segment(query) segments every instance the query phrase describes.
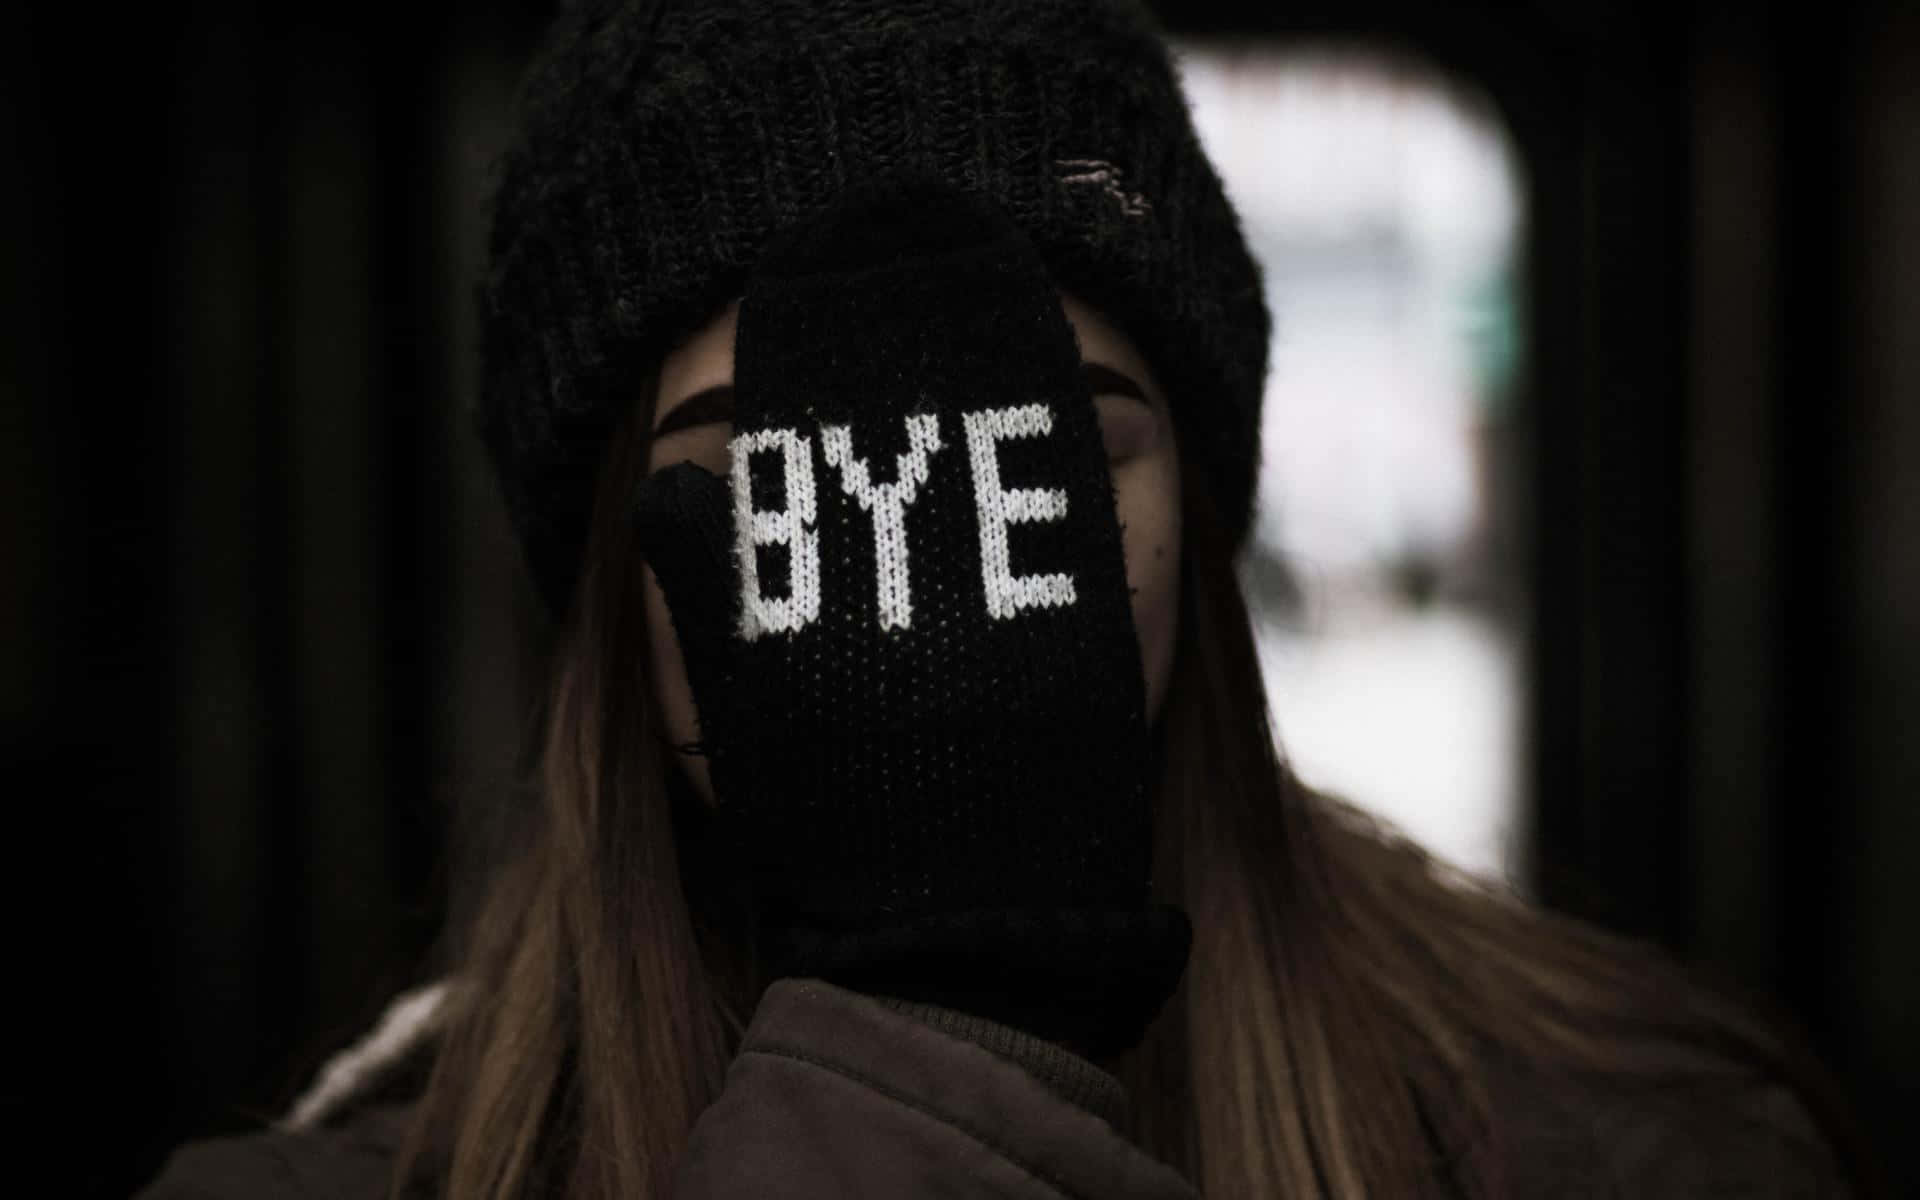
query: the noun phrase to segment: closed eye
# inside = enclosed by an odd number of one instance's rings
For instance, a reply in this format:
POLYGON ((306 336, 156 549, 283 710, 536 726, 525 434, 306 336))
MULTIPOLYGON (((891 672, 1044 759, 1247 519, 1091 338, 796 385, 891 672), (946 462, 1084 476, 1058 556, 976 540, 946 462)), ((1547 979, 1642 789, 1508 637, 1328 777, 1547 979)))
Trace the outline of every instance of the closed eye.
POLYGON ((1106 457, 1113 464, 1124 463, 1152 449, 1161 435, 1161 424, 1158 415, 1142 388, 1131 378, 1103 364, 1088 362, 1083 364, 1083 374, 1093 395, 1106 457))
POLYGON ((726 475, 730 469, 729 437, 734 405, 733 388, 729 385, 720 385, 695 394, 665 413, 654 430, 649 449, 650 470, 659 470, 675 462, 690 461, 717 475, 726 475))

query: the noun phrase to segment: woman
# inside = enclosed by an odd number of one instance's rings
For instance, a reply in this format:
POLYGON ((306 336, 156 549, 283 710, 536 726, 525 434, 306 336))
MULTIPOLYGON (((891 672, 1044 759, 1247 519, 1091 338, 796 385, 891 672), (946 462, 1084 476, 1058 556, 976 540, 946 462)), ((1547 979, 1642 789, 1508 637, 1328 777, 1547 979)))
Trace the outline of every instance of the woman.
POLYGON ((479 418, 530 562, 560 622, 536 791, 510 834, 446 979, 334 1068, 283 1131, 184 1150, 149 1195, 745 1196, 749 1195, 1286 1196, 1844 1195, 1864 1192, 1838 1105, 1818 1069, 1758 1019, 1652 953, 1444 873, 1416 847, 1303 787, 1275 757, 1245 609, 1230 564, 1248 525, 1269 316, 1235 217, 1197 144, 1164 50, 1136 5, 1087 0, 584 3, 562 17, 529 79, 522 136, 504 161, 482 301, 487 373, 479 418))

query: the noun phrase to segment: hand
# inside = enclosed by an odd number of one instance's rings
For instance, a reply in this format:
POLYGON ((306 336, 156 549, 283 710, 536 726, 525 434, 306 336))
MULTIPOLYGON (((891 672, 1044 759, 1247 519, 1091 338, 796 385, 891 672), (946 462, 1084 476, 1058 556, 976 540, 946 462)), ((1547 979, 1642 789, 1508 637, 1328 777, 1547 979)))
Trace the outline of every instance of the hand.
POLYGON ((1184 912, 1148 902, 1151 837, 1144 688, 1105 453, 1071 329, 1036 250, 1001 211, 942 185, 903 181, 862 188, 769 246, 747 286, 737 335, 732 473, 726 481, 688 462, 655 473, 634 498, 640 544, 664 589, 687 666, 722 820, 751 875, 772 974, 804 974, 978 1013, 1102 1056, 1135 1044, 1184 971, 1191 935, 1184 912))

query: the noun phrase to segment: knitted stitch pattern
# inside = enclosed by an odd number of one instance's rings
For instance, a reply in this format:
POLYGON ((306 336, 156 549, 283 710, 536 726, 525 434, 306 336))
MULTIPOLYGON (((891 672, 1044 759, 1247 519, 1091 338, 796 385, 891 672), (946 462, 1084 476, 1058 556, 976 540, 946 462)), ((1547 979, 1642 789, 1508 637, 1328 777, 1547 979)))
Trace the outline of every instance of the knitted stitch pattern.
POLYGON ((996 199, 1040 249, 1055 283, 1100 310, 1139 345, 1171 399, 1186 461, 1210 483, 1235 541, 1244 537, 1252 499, 1269 325, 1259 274, 1216 175, 1198 144, 1170 59, 1146 13, 1134 0, 583 0, 558 19, 522 85, 523 124, 499 164, 486 271, 478 286, 483 376, 475 417, 536 580, 556 614, 565 610, 580 563, 595 471, 615 426, 663 355, 739 294, 768 237, 815 212, 857 181, 911 168, 996 199))
POLYGON ((951 1007, 1102 1055, 1133 1044, 1183 972, 1190 933, 1184 913, 1149 902, 1152 849, 1144 683, 1105 446, 1073 333, 1033 245, 993 204, 930 179, 865 184, 770 249, 747 285, 738 330, 731 479, 689 463, 664 467, 637 489, 636 539, 665 591, 697 705, 721 816, 753 881, 770 971, 951 1007))

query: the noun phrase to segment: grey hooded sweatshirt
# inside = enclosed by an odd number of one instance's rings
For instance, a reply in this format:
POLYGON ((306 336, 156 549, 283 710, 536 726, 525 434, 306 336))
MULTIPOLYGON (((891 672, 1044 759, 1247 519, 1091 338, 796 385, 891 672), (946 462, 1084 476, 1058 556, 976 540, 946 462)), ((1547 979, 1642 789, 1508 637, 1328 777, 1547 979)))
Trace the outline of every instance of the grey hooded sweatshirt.
MULTIPOLYGON (((933 1006, 858 993, 815 979, 781 979, 768 986, 743 1036, 720 1097, 698 1118, 675 1173, 675 1200, 974 1197, 1014 1200, 1194 1200, 1197 1194, 1176 1172, 1142 1152, 1117 1131, 1127 1100, 1117 1079, 1083 1058, 1014 1029, 933 1006)), ((137 1200, 384 1198, 406 1123, 406 1108, 388 1105, 320 1129, 284 1129, 188 1144, 177 1151, 137 1200)))
MULTIPOLYGON (((1196 1200, 1196 1189, 1171 1168, 1145 1154, 1120 1133, 1128 1100, 1116 1078, 1081 1057, 1010 1028, 940 1008, 858 993, 815 979, 782 979, 768 986, 750 1022, 719 1097, 697 1120, 673 1178, 675 1200, 849 1200, 1196 1200)), ((1502 1085, 1515 1119, 1507 1190, 1513 1197, 1847 1197, 1837 1165, 1797 1104, 1780 1090, 1758 1090, 1741 1102, 1656 1106, 1515 1074, 1502 1085)), ((187 1144, 136 1200, 380 1200, 408 1120, 405 1106, 373 1106, 346 1120, 187 1144)))

